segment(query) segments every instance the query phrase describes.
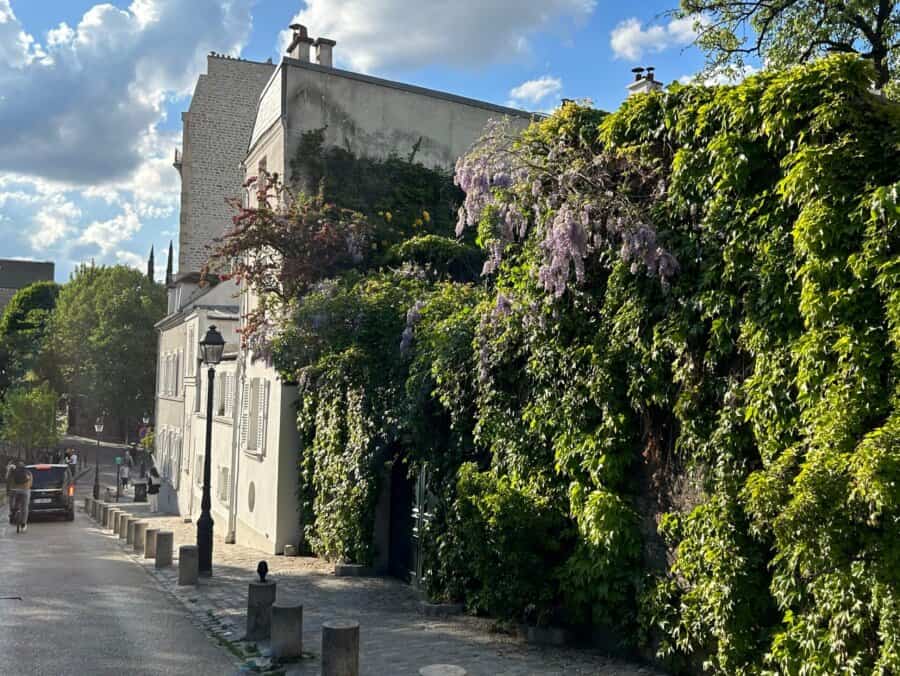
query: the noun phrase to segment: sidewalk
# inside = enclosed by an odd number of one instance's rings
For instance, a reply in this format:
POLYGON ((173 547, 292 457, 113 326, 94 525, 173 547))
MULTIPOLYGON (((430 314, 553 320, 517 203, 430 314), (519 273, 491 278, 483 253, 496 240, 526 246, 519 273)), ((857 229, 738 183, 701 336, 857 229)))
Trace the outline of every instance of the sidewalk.
MULTIPOLYGON (((153 560, 131 555, 169 593, 179 600, 195 619, 224 647, 247 658, 247 644, 237 642, 244 636, 248 582, 256 578, 255 569, 261 559, 267 560, 271 576, 278 584, 278 600, 303 604, 304 650, 310 657, 287 668, 287 675, 310 676, 320 673, 321 624, 334 619, 352 619, 360 622, 360 654, 361 674, 375 676, 417 676, 419 668, 432 664, 454 664, 466 668, 470 676, 587 675, 648 676, 659 673, 647 667, 611 659, 591 651, 538 647, 501 634, 489 633, 490 622, 466 616, 443 618, 425 617, 418 613, 418 597, 411 587, 390 578, 335 578, 332 566, 317 558, 269 556, 247 547, 226 544, 217 536, 214 547, 214 577, 201 580, 198 587, 177 587, 177 561, 173 568, 156 571, 153 560)), ((180 545, 196 543, 195 524, 185 523, 182 517, 143 514, 156 527, 174 532, 176 556, 180 545)), ((120 506, 144 514, 144 505, 125 504, 120 506)), ((268 660, 250 658, 257 670, 268 660)))

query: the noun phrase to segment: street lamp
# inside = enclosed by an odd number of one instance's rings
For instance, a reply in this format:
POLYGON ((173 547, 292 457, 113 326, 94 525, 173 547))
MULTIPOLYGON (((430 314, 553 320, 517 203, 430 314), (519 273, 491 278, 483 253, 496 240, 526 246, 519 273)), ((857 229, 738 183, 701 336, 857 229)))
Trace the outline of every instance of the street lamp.
POLYGON ((208 387, 204 468, 203 473, 203 488, 201 504, 201 514, 197 524, 197 540, 199 564, 199 575, 212 576, 213 520, 210 513, 211 507, 210 485, 211 479, 211 449, 213 410, 213 395, 215 372, 215 366, 221 361, 225 345, 225 340, 212 324, 199 344, 201 360, 208 366, 208 387))
POLYGON ((102 417, 97 417, 95 423, 94 428, 96 433, 97 443, 97 447, 95 455, 95 477, 93 489, 93 496, 95 500, 99 500, 100 496, 100 482, 99 465, 100 443, 100 435, 102 434, 104 427, 104 422, 102 417))

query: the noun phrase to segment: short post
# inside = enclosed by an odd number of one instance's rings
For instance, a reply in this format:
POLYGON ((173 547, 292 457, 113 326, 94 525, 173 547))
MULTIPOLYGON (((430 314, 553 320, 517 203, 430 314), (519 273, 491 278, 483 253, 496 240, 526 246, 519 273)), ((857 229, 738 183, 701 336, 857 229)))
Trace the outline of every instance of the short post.
POLYGON ((262 582, 255 581, 249 583, 247 621, 246 640, 251 641, 265 640, 270 638, 271 628, 272 609, 276 596, 276 583, 272 581, 262 582))
POLYGON ((113 530, 114 524, 116 514, 119 510, 115 508, 109 508, 107 512, 104 524, 105 529, 113 530))
POLYGON ((278 658, 295 658, 302 656, 302 639, 303 609, 302 605, 274 603, 272 607, 271 614, 271 647, 273 655, 278 658))
POLYGON ((91 518, 95 520, 97 519, 97 512, 100 504, 98 500, 93 500, 91 504, 91 508, 90 513, 91 518))
POLYGON ((112 529, 115 534, 118 534, 119 530, 120 522, 121 519, 125 514, 124 510, 116 509, 113 513, 112 529))
POLYGON ((178 582, 178 586, 192 586, 197 585, 199 574, 199 558, 198 547, 195 545, 181 545, 179 549, 178 582))
POLYGON ((172 565, 172 561, 174 541, 174 534, 170 531, 158 531, 156 537, 155 565, 156 569, 169 567, 172 565))
POLYGON ((128 523, 126 534, 126 544, 130 544, 133 545, 134 541, 135 527, 137 525, 138 521, 137 517, 132 517, 128 523))
POLYGON ((133 551, 136 553, 143 553, 145 545, 145 534, 149 524, 144 521, 140 521, 135 524, 133 542, 133 551))
POLYGON ((359 623, 354 621, 330 621, 322 624, 322 676, 359 676, 359 623))
POLYGON ((128 524, 133 518, 130 514, 124 514, 119 521, 119 531, 118 529, 119 538, 126 541, 128 524))
POLYGON ((419 676, 467 676, 467 671, 463 668, 458 666, 445 664, 434 664, 419 669, 419 676))
POLYGON ((102 503, 100 509, 100 515, 99 522, 101 527, 105 527, 106 522, 107 514, 111 506, 106 503, 102 503))
POLYGON ((84 500, 84 505, 83 509, 85 513, 88 513, 90 508, 90 503, 92 499, 91 497, 85 497, 84 500))
POLYGON ((288 545, 290 544, 284 546, 284 556, 289 557, 296 557, 298 553, 296 545, 288 545))
POLYGON ((147 528, 145 535, 144 558, 147 559, 155 558, 156 554, 156 542, 159 529, 153 528, 147 528))

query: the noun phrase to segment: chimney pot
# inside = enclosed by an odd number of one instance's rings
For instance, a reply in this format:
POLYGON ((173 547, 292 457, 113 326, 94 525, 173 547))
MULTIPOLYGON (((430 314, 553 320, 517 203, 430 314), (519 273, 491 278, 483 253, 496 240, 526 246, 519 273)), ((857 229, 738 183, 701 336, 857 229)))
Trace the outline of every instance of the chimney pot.
POLYGON ((663 85, 654 78, 654 67, 648 67, 646 68, 633 68, 632 70, 635 74, 635 80, 629 83, 627 87, 630 96, 636 94, 657 91, 662 89, 663 85))
POLYGON ((336 44, 336 41, 329 39, 320 37, 315 41, 316 51, 316 59, 318 64, 327 67, 333 67, 333 49, 336 44))
POLYGON ((287 50, 287 55, 292 58, 302 61, 310 61, 310 47, 314 41, 308 37, 308 33, 306 27, 301 24, 292 24, 288 27, 293 30, 293 38, 287 50))

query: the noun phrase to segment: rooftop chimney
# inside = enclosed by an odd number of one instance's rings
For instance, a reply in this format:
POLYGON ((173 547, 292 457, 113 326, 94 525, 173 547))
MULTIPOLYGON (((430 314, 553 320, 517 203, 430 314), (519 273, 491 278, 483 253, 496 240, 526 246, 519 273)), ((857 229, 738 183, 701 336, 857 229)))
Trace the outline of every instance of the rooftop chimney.
POLYGON ((644 68, 638 67, 631 69, 635 75, 635 79, 626 86, 629 91, 629 96, 637 94, 655 91, 662 89, 662 84, 654 79, 654 73, 655 68, 651 66, 644 68))
POLYGON ((333 40, 321 37, 315 40, 316 52, 316 59, 318 64, 327 67, 333 67, 333 48, 337 43, 333 40))
POLYGON ((289 26, 293 31, 293 38, 287 50, 287 55, 291 58, 302 61, 310 61, 310 46, 315 42, 308 35, 306 27, 300 24, 293 24, 289 26))

